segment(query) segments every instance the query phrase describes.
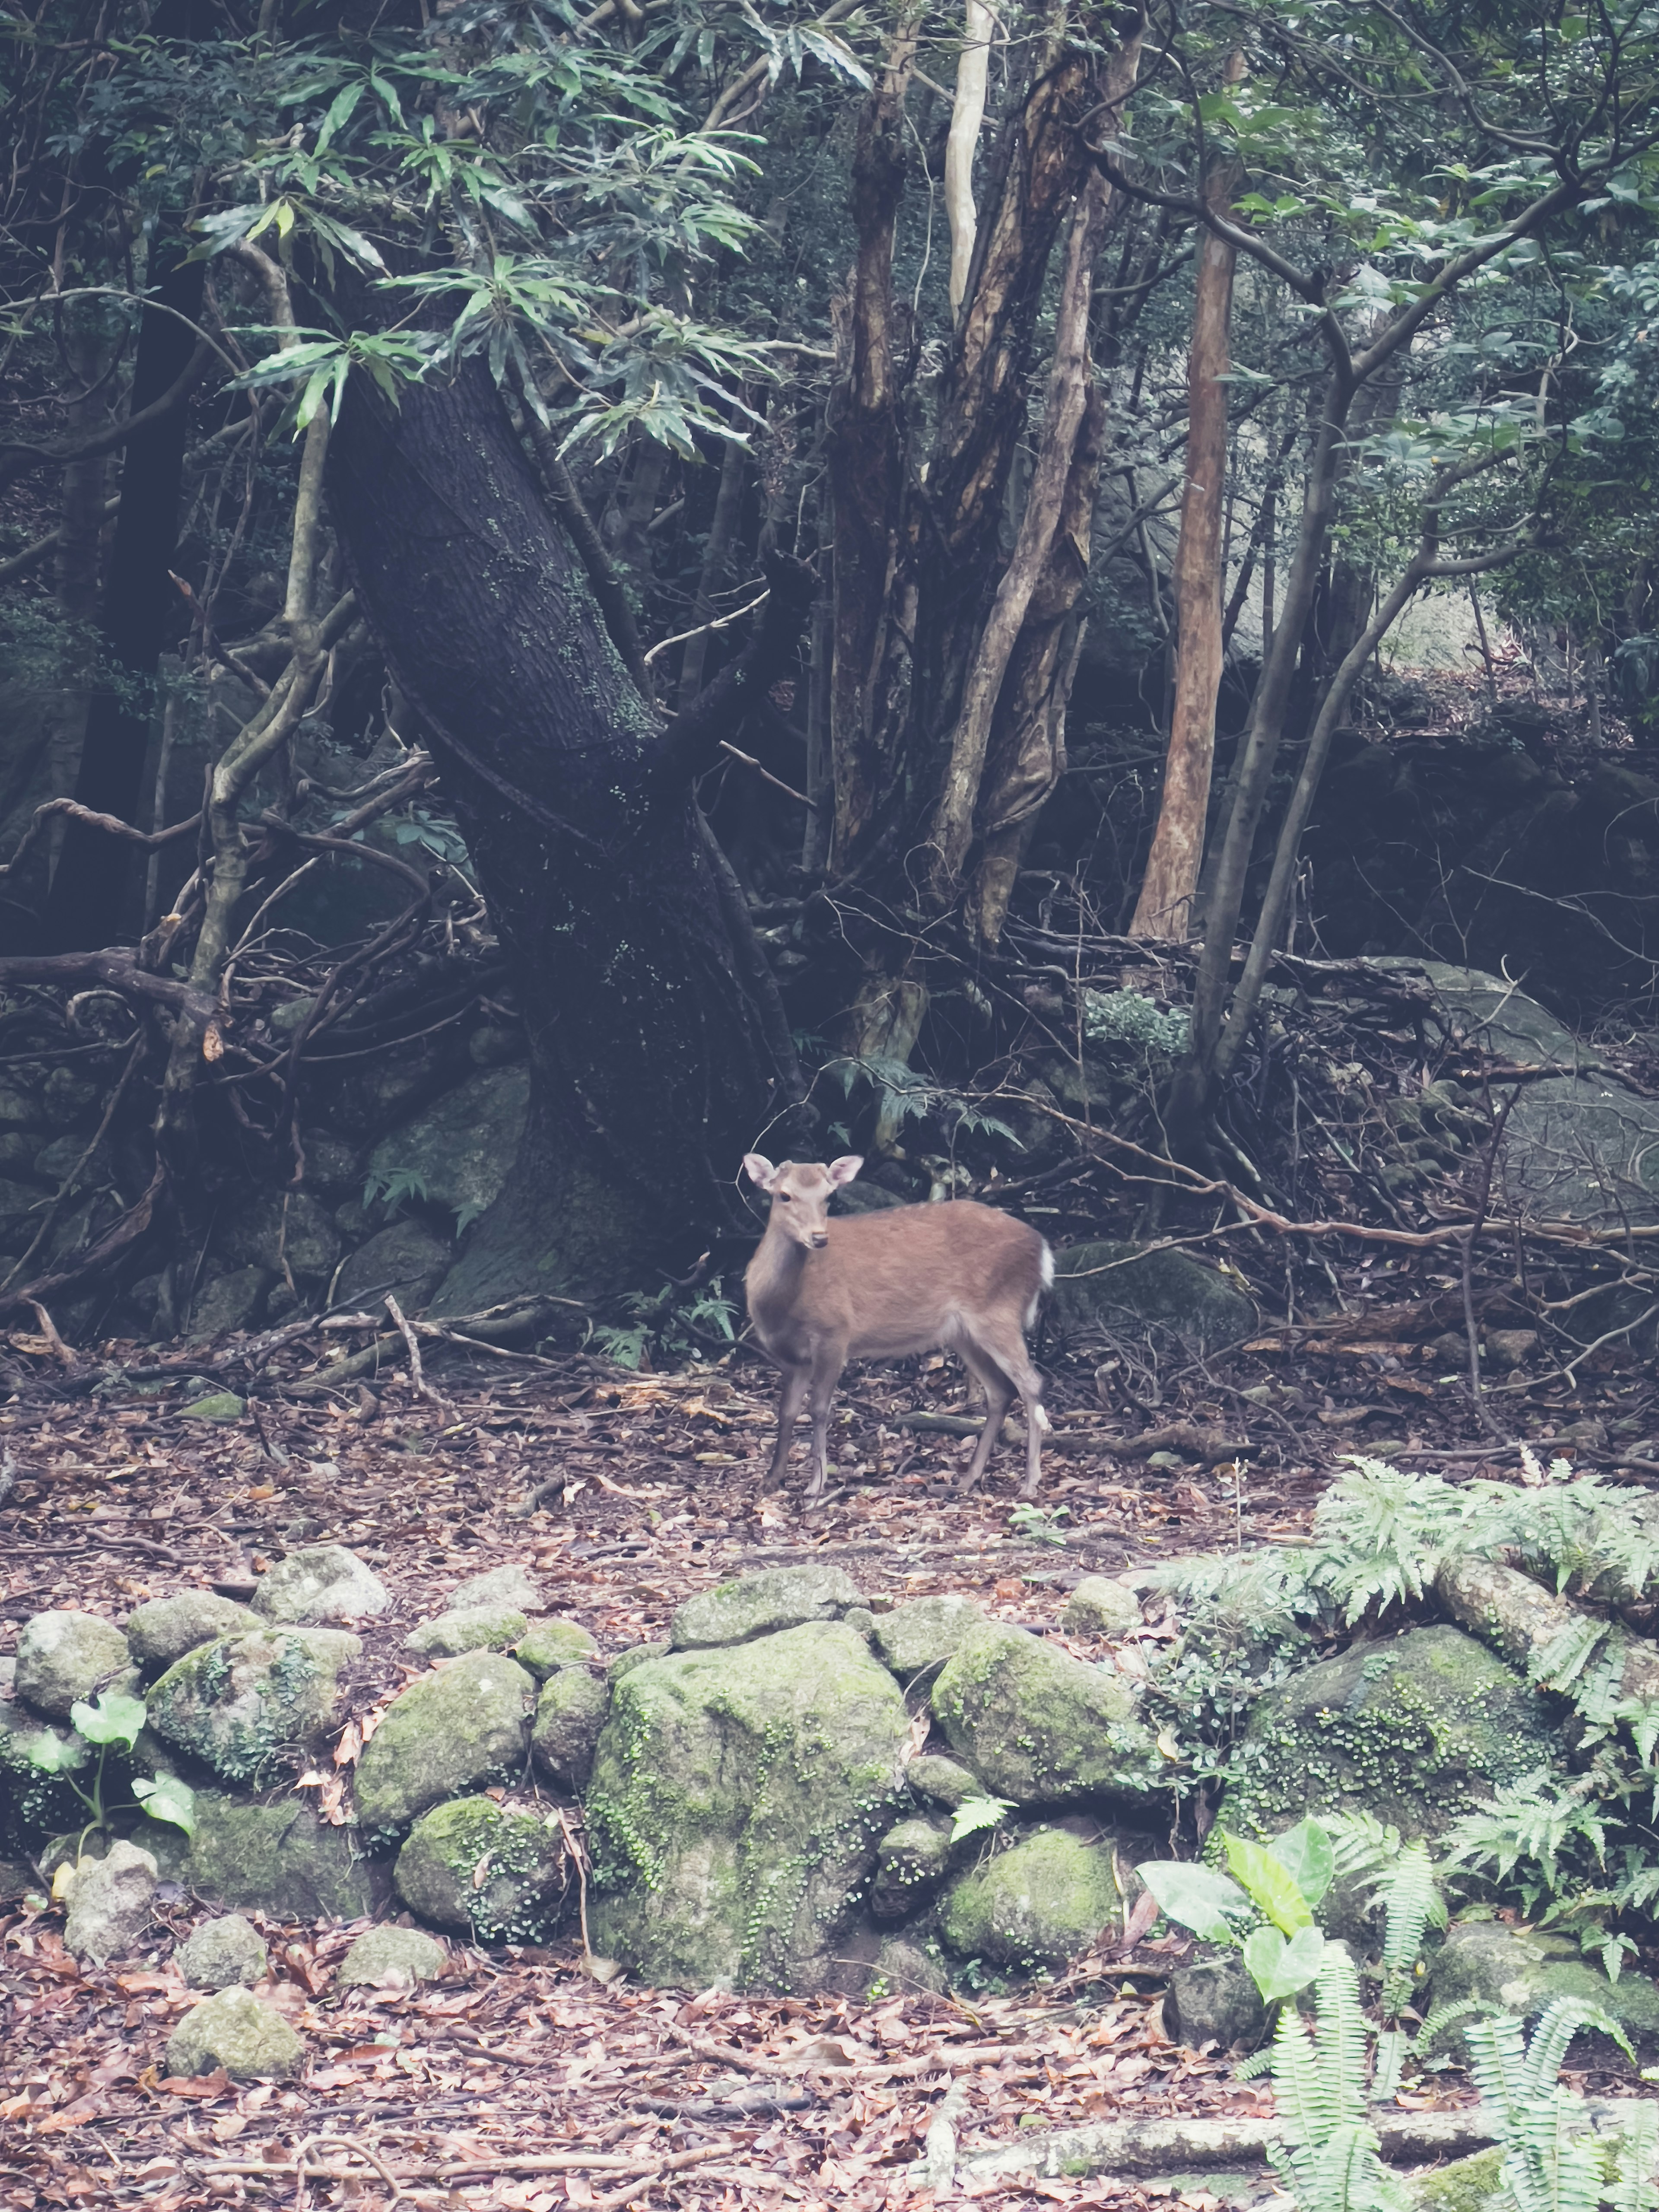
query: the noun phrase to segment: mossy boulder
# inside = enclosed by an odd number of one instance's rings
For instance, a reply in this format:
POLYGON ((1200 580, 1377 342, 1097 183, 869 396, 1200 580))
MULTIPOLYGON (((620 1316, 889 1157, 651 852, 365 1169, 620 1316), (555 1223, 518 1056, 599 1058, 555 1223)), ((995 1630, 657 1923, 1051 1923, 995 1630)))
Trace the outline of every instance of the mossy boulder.
POLYGON ((222 2067, 233 2080, 290 2078, 302 2069, 305 2054, 305 2042, 281 2014, 244 1987, 232 1985, 210 1996, 185 2014, 167 2045, 166 2064, 169 2076, 182 2079, 211 2073, 222 2067))
POLYGON ((264 1628, 264 1622, 250 1608, 209 1590, 191 1589, 140 1604, 128 1618, 124 1630, 133 1657, 142 1667, 165 1668, 202 1644, 222 1638, 264 1628))
POLYGON ((36 1711, 57 1719, 67 1719, 76 1701, 88 1698, 131 1664, 131 1654, 123 1632, 101 1617, 72 1609, 35 1613, 25 1625, 18 1638, 15 1686, 17 1696, 36 1711))
MULTIPOLYGON (((1427 1988, 1428 2002, 1436 2006, 1467 1999, 1480 2000, 1531 2023, 1555 1998, 1571 1997, 1596 2007, 1620 2024, 1633 2041, 1650 2045, 1659 2037, 1659 1987, 1649 1978, 1626 1966, 1615 1983, 1583 1955, 1576 1942, 1533 1931, 1523 1933, 1496 1922, 1470 1922, 1452 1926, 1430 1968, 1427 1988)), ((1460 2026, 1443 2037, 1441 2050, 1456 2051, 1462 2046, 1460 2026)))
POLYGON ((347 1921, 368 1916, 381 1907, 390 1888, 385 1868, 362 1857, 356 1829, 324 1823, 290 1797, 271 1806, 254 1803, 207 1790, 196 1792, 196 1825, 184 1874, 195 1893, 228 1905, 249 1907, 276 1917, 347 1921))
POLYGON ((1224 2053, 1241 2043, 1253 2047, 1261 2039, 1267 2024, 1266 2008, 1255 1982, 1238 1952, 1225 1952, 1174 1971, 1163 2008, 1163 2027, 1172 2040, 1195 2050, 1214 2043, 1224 2053))
POLYGON ((345 1547, 335 1544, 303 1547, 290 1553, 260 1578, 252 1598, 253 1609, 265 1620, 278 1623, 308 1624, 349 1621, 380 1615, 390 1607, 390 1595, 378 1577, 345 1547))
POLYGON ((1448 1626, 1414 1629, 1387 1642, 1357 1644, 1339 1657, 1302 1669, 1261 1697, 1254 1705, 1218 1818, 1225 1829, 1263 1838, 1281 1832, 1308 1814, 1362 1809, 1411 1838, 1437 1837, 1492 1790, 1561 1759, 1564 1747, 1546 1718, 1536 1691, 1478 1641, 1448 1626))
POLYGON ((159 1874, 155 1858, 147 1851, 123 1839, 112 1844, 103 1858, 84 1862, 74 1881, 64 1937, 65 1948, 74 1955, 101 1966, 110 1959, 126 1955, 149 1923, 159 1874))
POLYGON ((1060 1626, 1066 1635, 1119 1638, 1136 1632, 1142 1626, 1142 1607, 1137 1595, 1120 1581, 1103 1576, 1085 1576, 1070 1593, 1061 1613, 1060 1626))
POLYGON ((920 1754, 910 1760, 906 1769, 906 1778, 914 1794, 926 1801, 953 1810, 969 1798, 987 1795, 983 1786, 969 1770, 956 1761, 937 1754, 920 1754))
POLYGON ((73 1730, 56 1729, 37 1718, 19 1704, 0 1701, 0 1848, 32 1856, 46 1838, 85 1820, 84 1810, 67 1777, 77 1776, 84 1787, 87 1778, 82 1771, 94 1754, 73 1730))
POLYGON ((947 1985, 947 1977, 939 1960, 916 1942, 896 1936, 885 1939, 878 1950, 866 1993, 872 1998, 896 1994, 943 1993, 947 1985))
POLYGON ((464 1580, 452 1593, 447 1603, 451 1610, 484 1605, 507 1607, 529 1615, 542 1611, 545 1601, 540 1584, 521 1563, 507 1563, 464 1580))
POLYGON ((1505 2155, 1503 2145, 1497 2145, 1413 2177, 1410 2185, 1412 2197, 1425 2212, 1484 2212, 1506 2196, 1502 2182, 1502 2169, 1505 2155))
POLYGON ((1097 1798, 1144 1811, 1162 1800, 1167 1784, 1152 1733, 1136 1718, 1133 1694, 1123 1679, 1067 1656, 1024 1631, 987 1620, 966 1637, 933 1685, 931 1705, 951 1745, 973 1768, 989 1792, 1027 1807, 1097 1798))
POLYGON ((1109 1844, 1091 1844, 1061 1828, 1036 1830, 953 1882, 943 1900, 940 1926, 945 1941, 957 1954, 1025 1969, 1058 1965, 1087 1949, 1103 1929, 1121 1926, 1121 1907, 1109 1844))
POLYGON ((766 1571, 742 1577, 696 1595, 676 1610, 670 1625, 670 1644, 678 1650, 735 1645, 805 1623, 834 1620, 864 1600, 844 1571, 829 1565, 813 1565, 766 1571))
POLYGON ((874 1619, 870 1633, 882 1658, 894 1674, 907 1682, 948 1661, 969 1632, 987 1619, 981 1609, 968 1599, 954 1595, 939 1595, 914 1600, 874 1619))
POLYGON ((841 1623, 808 1622, 752 1643, 646 1659, 611 1680, 611 1710, 598 1747, 586 1816, 595 1867, 589 1923, 595 1947, 629 1963, 648 1980, 702 1988, 715 1982, 799 1990, 836 1986, 843 1938, 873 1864, 876 1844, 902 1808, 902 1758, 910 1725, 898 1686, 855 1632, 841 1623))
POLYGON ((900 1821, 880 1839, 877 1848, 877 1865, 870 1892, 871 1908, 879 1918, 905 1917, 930 1899, 949 1871, 952 1853, 949 1828, 926 1818, 914 1817, 900 1821))
POLYGON ((149 1723, 164 1741, 202 1761, 224 1781, 259 1785, 301 1763, 311 1743, 335 1717, 339 1668, 362 1651, 360 1639, 343 1631, 306 1627, 272 1627, 214 1641, 190 1651, 163 1674, 148 1692, 149 1723))
POLYGON ((190 1987, 216 1990, 238 1984, 250 1984, 263 1979, 269 1968, 265 1947, 250 1923, 234 1912, 206 1922, 194 1930, 175 1954, 175 1964, 190 1987))
POLYGON ((539 1692, 532 1735, 532 1752, 538 1766, 558 1788, 576 1795, 586 1790, 611 1701, 609 1684, 580 1668, 563 1668, 549 1677, 539 1692))
POLYGON ((369 1175, 384 1184, 399 1177, 428 1202, 445 1206, 468 1221, 490 1206, 500 1194, 519 1152, 529 1106, 530 1070, 522 1063, 481 1070, 386 1136, 370 1155, 369 1175))
POLYGON ((386 1923, 368 1929, 355 1941, 343 1962, 337 1979, 341 1987, 373 1987, 404 1990, 440 1977, 448 1957, 443 1944, 421 1929, 386 1923))
POLYGON ((513 1647, 514 1657, 540 1681, 562 1668, 580 1665, 599 1656, 597 1643, 587 1631, 574 1621, 550 1620, 536 1623, 513 1647))
POLYGON ((576 1883, 556 1819, 507 1810, 484 1796, 469 1796, 441 1803, 416 1820, 398 1856, 393 1876, 398 1893, 412 1912, 436 1926, 469 1936, 480 1942, 543 1942, 554 1933, 576 1902, 576 1883))
POLYGON ((390 1705, 357 1765, 355 1792, 360 1820, 371 1834, 392 1835, 428 1808, 520 1771, 525 1762, 536 1686, 531 1675, 509 1657, 472 1651, 411 1682, 390 1705))
POLYGON ((404 1649, 430 1656, 451 1657, 475 1650, 502 1650, 516 1644, 529 1626, 523 1613, 499 1604, 482 1603, 451 1610, 417 1626, 404 1640, 404 1649))
POLYGON ((1225 1277, 1183 1252, 1170 1249, 1146 1251, 1134 1243, 1101 1240, 1073 1246, 1056 1254, 1051 1316, 1060 1332, 1143 1335, 1149 1324, 1165 1328, 1201 1350, 1237 1342, 1258 1328, 1260 1318, 1255 1302, 1225 1277))
POLYGON ((187 1334, 198 1343, 205 1343, 219 1336, 253 1328, 265 1296, 279 1278, 274 1270, 259 1265, 229 1269, 204 1285, 192 1302, 187 1334))

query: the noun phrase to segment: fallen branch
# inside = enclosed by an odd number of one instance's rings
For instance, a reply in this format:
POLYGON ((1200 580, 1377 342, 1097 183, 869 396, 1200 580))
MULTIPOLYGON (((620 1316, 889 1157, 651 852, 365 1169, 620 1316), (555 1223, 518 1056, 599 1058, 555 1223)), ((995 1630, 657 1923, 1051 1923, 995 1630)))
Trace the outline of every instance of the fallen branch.
POLYGON ((204 1033, 217 1012, 214 999, 173 975, 154 973, 140 967, 137 953, 119 947, 94 951, 34 956, 9 956, 0 959, 0 989, 27 982, 55 985, 102 983, 120 995, 151 1000, 180 1014, 197 1031, 204 1033))
MULTIPOLYGON (((1436 1595, 1462 1625, 1538 1682, 1549 1680, 1549 1648, 1589 1618, 1572 1601, 1553 1594, 1518 1570, 1489 1561, 1465 1559, 1447 1562, 1436 1576, 1436 1595)), ((1617 1693, 1621 1699, 1659 1700, 1659 1647, 1624 1630, 1624 1662, 1617 1693)))

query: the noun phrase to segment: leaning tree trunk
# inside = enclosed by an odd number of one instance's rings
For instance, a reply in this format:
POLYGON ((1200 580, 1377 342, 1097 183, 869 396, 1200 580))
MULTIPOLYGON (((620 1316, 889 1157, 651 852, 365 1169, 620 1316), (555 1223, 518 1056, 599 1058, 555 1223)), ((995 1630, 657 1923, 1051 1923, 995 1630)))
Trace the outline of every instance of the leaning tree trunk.
POLYGON ((449 384, 409 389, 395 412, 361 384, 351 388, 330 456, 331 510, 361 604, 398 682, 421 718, 458 807, 523 1008, 532 1064, 532 1110, 521 1154, 499 1199, 473 1227, 436 1303, 453 1312, 532 1293, 586 1297, 641 1282, 739 1222, 733 1186, 741 1154, 767 1138, 786 1151, 795 1090, 783 1026, 692 799, 692 779, 716 759, 720 738, 788 665, 814 590, 808 571, 775 561, 768 612, 746 651, 665 730, 624 673, 576 554, 545 506, 486 373, 474 365, 449 384))

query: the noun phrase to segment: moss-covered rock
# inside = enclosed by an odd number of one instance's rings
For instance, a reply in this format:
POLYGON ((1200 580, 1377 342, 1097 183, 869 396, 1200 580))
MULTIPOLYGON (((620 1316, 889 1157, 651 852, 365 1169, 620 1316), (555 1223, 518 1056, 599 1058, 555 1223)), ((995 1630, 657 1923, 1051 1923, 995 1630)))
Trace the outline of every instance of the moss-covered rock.
POLYGON ((877 1864, 869 1894, 871 1908, 880 1918, 904 1917, 929 1900, 949 1870, 952 1852, 949 1828, 924 1818, 914 1817, 900 1821, 880 1839, 877 1848, 877 1864))
POLYGON ((1503 2146, 1495 2146, 1414 2176, 1409 2185, 1413 2199, 1427 2212, 1486 2212, 1506 2194, 1502 2185, 1502 2168, 1505 2154, 1503 2146))
POLYGON ((951 1657, 967 1633, 987 1619, 981 1608, 964 1597, 941 1595, 919 1599, 899 1606, 889 1613, 874 1618, 870 1633, 883 1660, 895 1674, 907 1683, 951 1657))
POLYGON ((1171 2039, 1194 2050, 1213 2042, 1224 2053, 1240 2043, 1253 2047, 1261 2039, 1267 2024, 1266 2008, 1255 1982, 1238 1952, 1226 1952, 1178 1969, 1171 1976, 1163 2010, 1164 2028, 1171 2039))
POLYGON ((411 1911, 436 1926, 466 1935, 481 1942, 545 1942, 575 1905, 576 1885, 557 1820, 531 1814, 507 1811, 487 1797, 470 1796, 441 1804, 416 1820, 395 1862, 394 1881, 398 1894, 411 1911))
POLYGON ((1260 1316, 1254 1301, 1214 1269, 1174 1249, 1145 1251, 1132 1243, 1093 1241, 1056 1253, 1051 1315, 1061 1332, 1142 1333, 1149 1323, 1165 1328, 1200 1349, 1237 1342, 1257 1329, 1260 1316))
POLYGON ((266 1629, 216 1640, 192 1650, 160 1677, 148 1694, 149 1723, 164 1741, 199 1759, 226 1782, 262 1784, 303 1762, 308 1746, 335 1716, 339 1668, 362 1650, 357 1637, 337 1630, 290 1627, 266 1629))
MULTIPOLYGON (((536 1623, 513 1647, 514 1658, 540 1681, 562 1668, 579 1665, 598 1656, 598 1645, 588 1632, 575 1622, 555 1619, 536 1623)), ((636 1647, 641 1650, 653 1650, 659 1647, 636 1647)))
MULTIPOLYGON (((336 1285, 336 1299, 345 1304, 380 1304, 388 1291, 408 1312, 422 1311, 453 1259, 453 1245, 422 1220, 404 1219, 395 1222, 368 1238, 343 1265, 336 1285)), ((347 1208, 341 1208, 341 1219, 346 1218, 347 1208)))
POLYGON ((576 1795, 586 1790, 610 1704, 610 1686, 582 1668, 562 1668, 544 1681, 538 1697, 532 1737, 532 1753, 538 1766, 558 1788, 576 1795))
POLYGON ((451 1610, 417 1626, 404 1640, 404 1649, 430 1656, 449 1657, 476 1650, 501 1650, 515 1645, 529 1626, 524 1613, 498 1604, 482 1603, 451 1610))
POLYGON ((1030 1833, 981 1866, 958 1876, 942 1901, 941 1929, 945 1942, 957 1954, 1026 1969, 1058 1965, 1088 1948, 1103 1928, 1121 1924, 1121 1910, 1109 1845, 1090 1844, 1065 1830, 1043 1828, 1030 1833))
POLYGON ((450 1610, 486 1605, 510 1607, 529 1615, 542 1612, 545 1602, 542 1588, 530 1571, 520 1563, 507 1563, 464 1580, 452 1593, 447 1603, 450 1610))
POLYGON ((594 1944, 656 1982, 705 1987, 716 1981, 801 1990, 835 1985, 842 1936, 873 1863, 875 1844, 900 1808, 908 1719, 897 1685, 855 1633, 841 1623, 810 1622, 750 1644, 645 1660, 612 1680, 611 1711, 599 1742, 586 1812, 596 1868, 589 1922, 594 1944))
POLYGON ((986 1795, 985 1787, 969 1770, 956 1761, 936 1754, 921 1754, 911 1759, 906 1768, 906 1778, 914 1794, 927 1801, 952 1810, 968 1799, 986 1795))
POLYGON ((67 1719, 76 1701, 92 1698, 100 1688, 132 1663, 126 1637, 109 1621, 88 1613, 64 1609, 35 1614, 25 1625, 18 1638, 15 1686, 17 1696, 38 1712, 56 1719, 67 1719))
POLYGON ((206 1922, 194 1930, 175 1954, 175 1964, 189 1987, 215 1990, 238 1984, 251 1984, 263 1979, 269 1968, 265 1947, 251 1923, 234 1912, 206 1922))
POLYGON ((192 1589, 141 1604, 127 1619, 125 1632, 133 1658, 143 1667, 165 1668, 202 1644, 221 1638, 261 1629, 264 1624, 250 1608, 210 1590, 192 1589))
MULTIPOLYGON (((1523 1933, 1495 1922, 1471 1922, 1453 1926, 1430 1967, 1427 1992, 1431 2005, 1478 1999, 1530 2022, 1556 1997, 1571 1997, 1597 2007, 1621 2026, 1633 2040, 1650 2044, 1659 2038, 1659 1989, 1649 1977, 1626 1966, 1613 1983, 1568 1939, 1535 1932, 1523 1933)), ((1443 2040, 1442 2048, 1456 2051, 1462 2045, 1462 2027, 1454 2027, 1443 2040)))
POLYGON ((1165 1788, 1164 1767, 1152 1732, 1136 1719, 1133 1695, 1123 1680, 1061 1653, 1026 1632, 988 1620, 967 1636, 933 1685, 932 1706, 952 1747, 969 1762, 991 1793, 1027 1806, 1101 1798, 1141 1810, 1159 1800, 1165 1788))
POLYGON ((1141 1604, 1135 1594, 1117 1580, 1103 1576, 1085 1576, 1071 1592, 1061 1613, 1060 1626, 1068 1635, 1116 1638, 1135 1633, 1142 1625, 1141 1604))
POLYGON ((55 1729, 37 1718, 19 1704, 0 1701, 0 1848, 32 1856, 46 1838, 85 1820, 84 1809, 66 1778, 74 1774, 84 1785, 88 1777, 82 1771, 94 1755, 82 1739, 71 1730, 55 1729))
POLYGON ((499 1655, 472 1651, 411 1682, 392 1704, 358 1763, 356 1779, 356 1808, 365 1831, 388 1837, 428 1808, 521 1771, 528 1751, 529 1720, 535 1697, 535 1681, 515 1661, 499 1655))
POLYGON ((232 1209, 219 1241, 224 1257, 237 1267, 258 1267, 278 1274, 286 1267, 298 1277, 327 1278, 341 1257, 341 1243, 327 1207, 307 1190, 260 1193, 232 1209))
POLYGON ((184 2017, 167 2045, 166 2064, 170 2076, 181 2079, 212 2073, 222 2066, 232 2080, 290 2078, 302 2069, 305 2053, 304 2041, 280 2014, 241 1986, 232 1986, 204 2000, 184 2017))
POLYGON ((941 1963, 917 1942, 900 1937, 889 1937, 878 1948, 866 1994, 872 2000, 886 1996, 943 1992, 948 1982, 941 1963))
POLYGON ((366 1930, 352 1945, 342 1964, 337 1978, 340 1987, 361 1986, 405 1990, 439 1978, 447 1961, 447 1954, 442 1943, 420 1929, 386 1923, 366 1930))
POLYGON ((607 1678, 613 1683, 644 1662, 670 1656, 673 1647, 665 1641, 657 1641, 633 1646, 616 1655, 607 1664, 607 1678))
POLYGON ((233 1423, 241 1420, 246 1413, 246 1401, 234 1393, 222 1391, 208 1394, 185 1405, 180 1410, 182 1418, 203 1421, 233 1423))
POLYGON ((734 1645, 809 1622, 833 1620, 864 1601, 845 1571, 828 1565, 774 1569, 744 1576, 698 1594, 678 1608, 670 1624, 670 1642, 676 1650, 734 1645))
POLYGON ((195 1893, 228 1905, 248 1907, 276 1917, 347 1921, 368 1916, 380 1908, 390 1889, 385 1869, 362 1857, 355 1828, 323 1823, 289 1796, 271 1806, 253 1803, 206 1790, 196 1792, 196 1824, 184 1875, 195 1893))
POLYGON ((294 1551, 262 1577, 253 1594, 252 1607, 264 1619, 274 1622, 303 1624, 348 1621, 378 1616, 389 1609, 390 1595, 378 1577, 343 1546, 321 1544, 294 1551))
POLYGON ((76 1957, 86 1958, 100 1966, 112 1958, 126 1955, 149 1923, 158 1878, 156 1862, 149 1853, 127 1841, 113 1843, 103 1858, 84 1862, 73 1883, 64 1938, 65 1948, 76 1957))
POLYGON ((1261 1697, 1254 1705, 1218 1820, 1233 1832, 1264 1837, 1280 1832, 1309 1813, 1364 1810, 1410 1838, 1437 1836, 1493 1790, 1552 1763, 1561 1755, 1562 1743, 1545 1719, 1536 1692, 1478 1641, 1449 1626, 1416 1629, 1388 1642, 1358 1644, 1337 1658, 1303 1669, 1261 1697))
POLYGON ((483 1069, 391 1132, 372 1152, 369 1175, 383 1182, 400 1177, 417 1187, 424 1198, 469 1219, 491 1205, 500 1193, 518 1152, 528 1110, 530 1070, 523 1063, 483 1069))

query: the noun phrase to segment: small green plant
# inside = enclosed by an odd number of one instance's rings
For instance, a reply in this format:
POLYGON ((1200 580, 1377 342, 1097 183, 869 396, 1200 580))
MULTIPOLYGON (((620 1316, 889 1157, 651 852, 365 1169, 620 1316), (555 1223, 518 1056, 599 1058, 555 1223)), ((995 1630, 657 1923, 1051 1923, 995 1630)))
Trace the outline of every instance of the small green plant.
POLYGON ((1659 2117, 1650 2101, 1636 2105, 1619 2136, 1602 2139, 1590 2129, 1583 2098, 1559 2083, 1559 2069, 1573 2035, 1589 2027, 1615 2041, 1633 2059, 1629 2040, 1619 2025, 1596 2008, 1579 2000, 1560 1997, 1546 2009, 1528 2040, 1522 2021, 1506 2014, 1472 2023, 1466 2031, 1471 2070, 1485 2108, 1495 2124, 1504 2154, 1501 2172, 1503 2188, 1517 2212, 1593 2212, 1601 2202, 1646 2212, 1656 2203, 1655 2158, 1659 2144, 1659 2117))
POLYGON ((672 1364, 696 1354, 719 1353, 736 1341, 737 1308, 717 1278, 710 1285, 686 1298, 672 1282, 655 1293, 629 1293, 622 1301, 623 1310, 634 1317, 628 1323, 597 1328, 592 1339, 605 1357, 629 1370, 639 1370, 649 1352, 653 1365, 672 1364))
POLYGON ((1328 1890, 1335 1868, 1330 1841, 1320 1824, 1307 1819, 1267 1845, 1224 1832, 1219 1837, 1233 1880, 1209 1866, 1176 1862, 1150 1862, 1137 1869, 1164 1913, 1209 1942, 1238 1948, 1265 2003, 1277 2004, 1310 1985, 1319 1970, 1325 1942, 1315 1923, 1313 1909, 1328 1890))
POLYGON ((82 1760, 74 1742, 45 1733, 33 1739, 28 1748, 31 1763, 42 1771, 54 1773, 65 1782, 88 1814, 77 1839, 76 1856, 77 1862, 88 1834, 109 1830, 112 1814, 135 1810, 194 1833, 195 1821, 193 1791, 176 1777, 164 1773, 154 1778, 131 1778, 132 1802, 125 1806, 105 1804, 105 1769, 112 1747, 131 1753, 147 1720, 147 1708, 142 1701, 120 1692, 105 1692, 92 1702, 78 1701, 71 1706, 71 1723, 84 1744, 95 1747, 97 1757, 89 1787, 85 1788, 74 1778, 82 1760))
POLYGON ((1031 1501, 1021 1500, 1014 1504, 1010 1510, 1010 1524, 1015 1533, 1025 1540, 1062 1548, 1066 1545, 1066 1535, 1058 1524, 1063 1519, 1069 1517, 1069 1509, 1063 1504, 1048 1510, 1031 1501))
POLYGON ((1010 1813, 1016 1809, 1014 1802, 988 1795, 981 1795, 964 1799, 956 1808, 953 1815, 951 1840, 954 1845, 972 1835, 991 1832, 1001 1825, 1010 1813))
POLYGON ((856 1085, 866 1084, 875 1097, 878 1130, 889 1139, 908 1121, 933 1120, 953 1139, 965 1135, 994 1135, 1023 1150, 1012 1128, 963 1094, 937 1084, 901 1060, 880 1055, 843 1056, 828 1062, 820 1072, 839 1082, 844 1096, 850 1099, 856 1085))
POLYGON ((1135 1047, 1146 1053, 1174 1057, 1186 1052, 1190 1034, 1190 1013, 1184 1006, 1164 1011, 1140 994, 1126 991, 1106 993, 1085 988, 1082 994, 1083 1033, 1093 1042, 1135 1047))
POLYGON ((394 1211, 410 1199, 425 1202, 429 1197, 428 1187, 423 1176, 416 1170, 394 1167, 383 1171, 371 1171, 365 1183, 363 1202, 366 1207, 381 1201, 394 1211))
POLYGON ((1367 2114, 1367 2027, 1361 2009, 1357 1970, 1344 1948, 1322 1941, 1322 1954, 1314 1974, 1316 2023, 1311 2030, 1294 2007, 1280 2012, 1270 2058, 1277 2112, 1285 2125, 1285 2142, 1269 2146, 1268 2157, 1300 2212, 1404 2212, 1413 2201, 1409 2191, 1382 2163, 1379 2140, 1367 2114))

